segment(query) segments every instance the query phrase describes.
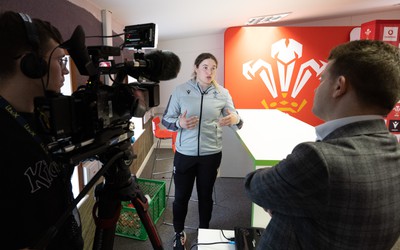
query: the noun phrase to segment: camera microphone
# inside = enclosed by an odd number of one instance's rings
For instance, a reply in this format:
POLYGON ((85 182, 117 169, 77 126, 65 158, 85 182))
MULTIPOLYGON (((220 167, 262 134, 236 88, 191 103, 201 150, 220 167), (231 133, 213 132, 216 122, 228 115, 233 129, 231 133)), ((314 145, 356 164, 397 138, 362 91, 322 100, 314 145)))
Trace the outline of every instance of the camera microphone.
POLYGON ((126 68, 128 75, 135 77, 138 72, 137 68, 140 68, 141 75, 143 75, 148 79, 152 81, 163 81, 170 80, 176 78, 180 70, 181 66, 181 62, 178 56, 172 52, 168 51, 155 50, 148 53, 144 55, 144 60, 139 60, 132 62, 126 62, 126 68), (139 65, 136 63, 139 62, 139 65))
POLYGON ((168 51, 163 51, 157 50, 144 55, 145 60, 151 61, 152 66, 148 68, 149 75, 154 76, 155 80, 168 80, 176 78, 180 70, 181 66, 181 62, 178 56, 172 52, 168 51))

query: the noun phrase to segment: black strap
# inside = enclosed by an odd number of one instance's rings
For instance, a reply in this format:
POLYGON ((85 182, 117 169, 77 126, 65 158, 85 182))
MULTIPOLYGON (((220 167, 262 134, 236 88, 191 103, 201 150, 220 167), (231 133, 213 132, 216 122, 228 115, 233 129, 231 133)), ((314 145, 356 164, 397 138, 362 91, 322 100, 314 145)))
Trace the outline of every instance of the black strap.
POLYGON ((19 114, 11 104, 1 96, 0 97, 0 108, 1 108, 7 112, 11 117, 15 119, 20 126, 25 129, 25 130, 40 146, 44 152, 48 155, 48 151, 40 137, 24 118, 19 114))

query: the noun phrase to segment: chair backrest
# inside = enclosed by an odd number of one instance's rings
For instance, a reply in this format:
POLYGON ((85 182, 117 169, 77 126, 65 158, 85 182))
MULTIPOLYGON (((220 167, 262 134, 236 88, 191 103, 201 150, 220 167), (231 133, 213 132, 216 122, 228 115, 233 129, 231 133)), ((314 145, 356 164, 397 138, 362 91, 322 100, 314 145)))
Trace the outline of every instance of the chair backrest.
POLYGON ((152 120, 152 126, 153 134, 156 138, 161 139, 171 139, 172 137, 173 131, 168 130, 160 126, 161 120, 159 116, 155 116, 152 120))
POLYGON ((155 116, 152 120, 152 130, 154 135, 155 135, 157 130, 160 130, 160 126, 159 125, 161 121, 159 116, 155 116))

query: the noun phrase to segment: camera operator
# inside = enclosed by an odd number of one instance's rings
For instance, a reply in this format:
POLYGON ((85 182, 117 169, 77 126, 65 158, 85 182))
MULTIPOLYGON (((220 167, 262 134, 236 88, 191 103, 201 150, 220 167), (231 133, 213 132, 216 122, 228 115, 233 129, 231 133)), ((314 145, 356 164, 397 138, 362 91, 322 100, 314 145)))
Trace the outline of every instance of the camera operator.
POLYGON ((64 49, 57 47, 63 42, 60 32, 48 22, 37 19, 32 20, 26 14, 7 11, 0 14, 0 116, 1 124, 0 136, 1 182, 0 190, 2 199, 1 214, 3 218, 1 223, 4 227, 0 242, 2 249, 38 248, 37 244, 45 236, 52 236, 42 245, 48 249, 83 249, 83 243, 80 218, 77 208, 69 215, 63 224, 52 235, 49 231, 63 215, 73 199, 73 195, 70 180, 73 168, 55 162, 47 151, 45 145, 49 142, 49 138, 45 138, 35 132, 34 97, 44 96, 45 91, 59 93, 64 81, 64 75, 68 74, 64 49))

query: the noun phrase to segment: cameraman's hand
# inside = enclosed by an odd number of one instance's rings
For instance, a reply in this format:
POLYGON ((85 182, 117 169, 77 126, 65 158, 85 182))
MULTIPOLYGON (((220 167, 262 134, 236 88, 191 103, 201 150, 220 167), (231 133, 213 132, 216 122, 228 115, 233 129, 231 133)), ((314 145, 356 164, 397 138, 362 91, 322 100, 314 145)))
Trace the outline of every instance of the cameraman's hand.
POLYGON ((185 129, 194 129, 197 125, 199 122, 199 118, 197 116, 193 116, 188 118, 186 117, 187 113, 187 111, 185 111, 179 118, 179 123, 180 127, 184 128, 185 129))
POLYGON ((240 120, 239 116, 234 112, 231 112, 228 108, 227 111, 227 116, 225 116, 219 119, 219 122, 218 122, 220 126, 228 126, 238 124, 240 120))

